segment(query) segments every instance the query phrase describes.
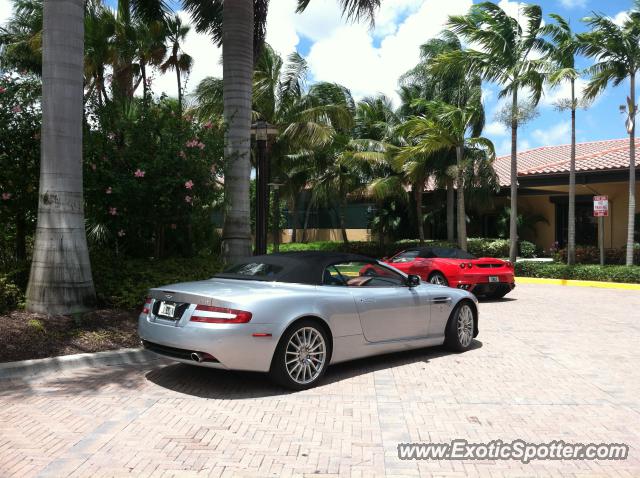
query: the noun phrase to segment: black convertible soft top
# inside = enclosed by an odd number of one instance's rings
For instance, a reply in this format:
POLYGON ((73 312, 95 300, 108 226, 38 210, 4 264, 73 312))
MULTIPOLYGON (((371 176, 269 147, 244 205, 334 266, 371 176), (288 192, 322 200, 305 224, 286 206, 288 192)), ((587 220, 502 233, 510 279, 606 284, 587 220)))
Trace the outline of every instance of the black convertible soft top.
POLYGON ((321 285, 323 281, 323 275, 326 268, 330 265, 347 262, 374 263, 378 261, 362 255, 347 253, 315 251, 304 251, 300 252, 289 252, 256 256, 246 258, 230 266, 224 272, 214 275, 218 278, 249 280, 270 281, 316 285, 321 285))

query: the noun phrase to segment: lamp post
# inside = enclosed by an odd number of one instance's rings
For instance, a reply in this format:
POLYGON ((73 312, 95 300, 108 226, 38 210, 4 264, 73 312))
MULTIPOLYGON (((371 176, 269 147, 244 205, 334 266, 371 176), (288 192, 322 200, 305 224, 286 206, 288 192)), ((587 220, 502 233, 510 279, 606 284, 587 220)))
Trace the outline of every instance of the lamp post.
POLYGON ((278 134, 278 130, 272 125, 263 120, 260 120, 252 125, 251 130, 252 137, 256 139, 257 151, 256 178, 256 217, 255 240, 255 248, 254 253, 257 255, 266 254, 267 246, 267 228, 268 206, 268 186, 269 174, 268 169, 267 146, 269 139, 274 137, 278 134))
POLYGON ((280 206, 279 208, 280 201, 279 188, 284 184, 279 182, 279 178, 276 177, 267 185, 273 188, 274 194, 274 198, 273 225, 273 253, 279 252, 280 234, 280 206))

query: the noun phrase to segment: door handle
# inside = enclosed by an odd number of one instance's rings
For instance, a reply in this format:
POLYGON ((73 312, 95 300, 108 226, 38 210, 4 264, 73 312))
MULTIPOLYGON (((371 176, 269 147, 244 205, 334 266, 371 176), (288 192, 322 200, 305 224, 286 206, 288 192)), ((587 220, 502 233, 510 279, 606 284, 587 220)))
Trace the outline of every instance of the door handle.
POLYGON ((365 303, 374 303, 375 301, 375 299, 369 298, 362 298, 361 297, 360 302, 365 303))

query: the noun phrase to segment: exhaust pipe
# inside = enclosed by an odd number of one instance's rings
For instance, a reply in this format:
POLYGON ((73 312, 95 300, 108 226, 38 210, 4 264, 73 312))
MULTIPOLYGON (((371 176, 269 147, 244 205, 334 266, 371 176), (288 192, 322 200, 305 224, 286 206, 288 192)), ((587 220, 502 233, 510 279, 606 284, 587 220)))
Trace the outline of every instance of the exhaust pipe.
POLYGON ((194 352, 192 353, 191 354, 191 359, 194 361, 198 362, 202 362, 202 357, 199 353, 195 352, 194 352))

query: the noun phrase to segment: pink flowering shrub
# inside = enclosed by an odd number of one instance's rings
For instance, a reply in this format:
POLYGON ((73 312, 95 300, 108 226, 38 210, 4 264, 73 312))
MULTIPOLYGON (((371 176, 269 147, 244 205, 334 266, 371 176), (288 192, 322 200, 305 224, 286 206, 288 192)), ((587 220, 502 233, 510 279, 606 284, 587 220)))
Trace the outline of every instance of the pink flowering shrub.
POLYGON ((40 101, 41 87, 40 80, 34 76, 15 75, 9 73, 0 75, 0 222, 4 226, 0 238, 0 269, 7 268, 12 261, 25 259, 28 252, 29 237, 34 233, 37 210, 40 152, 40 136, 41 116, 40 101))
POLYGON ((216 180, 216 175, 223 170, 223 132, 219 126, 203 124, 177 115, 173 100, 161 99, 138 104, 133 114, 123 117, 119 109, 111 105, 101 107, 91 106, 88 111, 89 125, 84 134, 85 144, 84 172, 86 213, 89 223, 104 225, 109 232, 104 246, 134 256, 144 257, 175 254, 189 254, 211 244, 210 239, 214 231, 211 218, 212 207, 221 202, 222 191, 216 180), (98 166, 94 172, 92 164, 98 166))

